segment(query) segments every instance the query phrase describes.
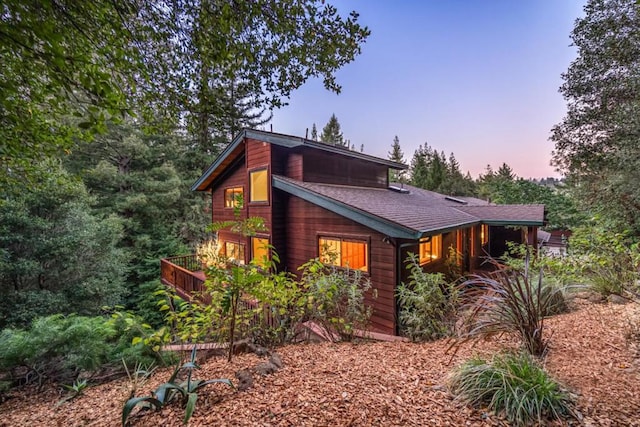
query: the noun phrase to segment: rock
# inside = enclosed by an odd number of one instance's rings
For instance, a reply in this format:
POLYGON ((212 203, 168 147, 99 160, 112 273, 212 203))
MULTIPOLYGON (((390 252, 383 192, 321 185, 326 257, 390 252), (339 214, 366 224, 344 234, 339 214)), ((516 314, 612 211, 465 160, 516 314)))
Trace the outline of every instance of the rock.
POLYGON ((607 301, 612 304, 626 304, 629 300, 621 296, 613 294, 612 294, 608 296, 607 301))
POLYGON ((264 376, 269 375, 277 371, 278 370, 277 366, 270 362, 265 362, 258 364, 255 369, 256 372, 264 376))
POLYGON ((252 373, 248 369, 239 370, 235 375, 238 380, 238 384, 237 388, 241 391, 245 391, 251 387, 252 387, 254 382, 252 373))
POLYGON ((269 361, 279 369, 280 369, 284 366, 283 365, 282 359, 280 355, 276 353, 272 353, 269 359, 269 361))

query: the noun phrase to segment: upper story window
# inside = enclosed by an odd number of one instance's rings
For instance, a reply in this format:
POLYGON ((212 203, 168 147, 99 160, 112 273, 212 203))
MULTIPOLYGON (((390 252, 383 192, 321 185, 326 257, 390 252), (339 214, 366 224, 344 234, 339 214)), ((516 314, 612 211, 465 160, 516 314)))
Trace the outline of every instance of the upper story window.
POLYGON ((348 268, 355 270, 368 271, 368 246, 367 241, 336 238, 332 237, 319 237, 319 260, 325 264, 348 268))
POLYGON ((419 248, 420 264, 425 264, 433 262, 442 258, 442 234, 439 235, 435 235, 428 238, 421 239, 419 248))
POLYGON ((268 202, 268 173, 267 168, 255 170, 250 172, 250 202, 268 202))
POLYGON ((235 187, 233 188, 228 188, 224 190, 224 204, 225 208, 230 208, 241 207, 242 202, 243 198, 243 187, 235 187))

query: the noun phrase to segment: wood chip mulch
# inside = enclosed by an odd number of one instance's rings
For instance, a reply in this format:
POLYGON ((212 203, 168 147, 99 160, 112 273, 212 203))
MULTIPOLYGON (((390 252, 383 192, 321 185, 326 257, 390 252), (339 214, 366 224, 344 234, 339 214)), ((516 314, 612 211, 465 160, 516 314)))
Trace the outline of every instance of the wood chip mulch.
MULTIPOLYGON (((189 424, 195 426, 488 426, 508 425, 500 417, 482 410, 469 408, 454 400, 446 389, 446 377, 453 367, 475 354, 489 356, 499 349, 516 347, 517 342, 505 336, 472 345, 468 343, 454 355, 446 351, 450 343, 443 341, 422 344, 370 342, 333 344, 328 343, 292 345, 277 349, 285 366, 272 375, 257 378, 249 390, 241 392, 218 385, 207 386, 199 394, 196 410, 189 424)), ((547 371, 577 395, 581 419, 566 424, 593 426, 640 426, 640 353, 636 344, 629 340, 630 317, 640 312, 637 304, 631 303, 625 305, 595 304, 581 301, 574 311, 547 320, 551 346, 544 363, 547 371)), ((14 391, 8 400, 0 406, 0 426, 117 426, 121 424, 121 410, 130 390, 127 379, 88 388, 82 396, 60 405, 56 405, 64 395, 54 386, 36 395, 31 389, 14 391)), ((235 372, 251 368, 264 360, 253 354, 237 355, 231 364, 221 357, 209 358, 196 373, 196 378, 231 378, 235 383, 235 372)), ((149 412, 131 417, 131 426, 181 426, 184 410, 177 405, 172 405, 158 412, 149 412)), ((145 395, 170 375, 170 369, 158 370, 137 395, 145 395)))

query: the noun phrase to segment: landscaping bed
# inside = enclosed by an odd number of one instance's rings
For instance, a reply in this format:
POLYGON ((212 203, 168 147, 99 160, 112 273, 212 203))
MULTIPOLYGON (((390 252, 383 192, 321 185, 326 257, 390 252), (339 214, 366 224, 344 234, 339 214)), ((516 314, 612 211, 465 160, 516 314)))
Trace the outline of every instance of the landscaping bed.
MULTIPOLYGON (((508 336, 500 336, 475 344, 464 344, 455 355, 449 350, 450 342, 446 340, 420 344, 367 342, 334 344, 327 343, 291 345, 277 349, 284 363, 283 368, 268 376, 257 376, 252 387, 242 393, 220 385, 208 385, 199 394, 196 410, 188 425, 268 426, 469 425, 507 425, 502 418, 479 409, 471 409, 454 400, 446 389, 446 377, 453 367, 475 354, 489 355, 500 349, 513 348, 518 344, 508 336)), ((581 299, 573 302, 574 311, 547 319, 550 350, 543 364, 549 373, 576 395, 581 419, 568 424, 601 426, 640 425, 640 355, 637 347, 627 340, 631 315, 639 310, 637 304, 592 303, 581 299)), ((86 389, 84 395, 57 406, 64 394, 59 387, 52 386, 37 394, 32 388, 11 391, 0 408, 0 426, 38 426, 42 425, 79 426, 117 426, 121 424, 122 405, 129 396, 128 380, 122 379, 86 389)), ((202 369, 195 372, 194 377, 199 379, 230 378, 236 384, 235 372, 255 366, 264 360, 254 354, 241 354, 228 363, 223 357, 214 357, 202 363, 202 369)), ((184 410, 178 405, 171 405, 158 412, 148 412, 130 417, 132 426, 182 425, 184 410)), ((170 376, 171 368, 158 370, 136 395, 146 394, 170 376)))

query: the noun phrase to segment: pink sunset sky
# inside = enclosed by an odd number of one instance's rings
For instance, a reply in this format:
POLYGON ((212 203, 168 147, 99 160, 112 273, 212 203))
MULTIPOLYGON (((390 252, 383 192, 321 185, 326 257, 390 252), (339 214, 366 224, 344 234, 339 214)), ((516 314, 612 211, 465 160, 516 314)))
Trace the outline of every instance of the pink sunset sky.
POLYGON ((360 13, 360 22, 372 31, 357 59, 337 72, 337 79, 344 89, 339 95, 325 91, 320 80, 311 80, 293 94, 287 106, 275 111, 271 124, 275 132, 303 136, 316 123, 319 133, 333 112, 337 115, 345 137, 359 150, 362 143, 365 153, 387 158, 395 134, 399 139, 408 164, 417 146, 426 143, 447 155, 453 151, 464 172, 469 171, 475 179, 489 164, 495 170, 504 162, 511 166, 519 177, 530 178, 560 176, 549 163, 554 145, 549 139, 551 129, 565 115, 566 103, 557 89, 562 83, 561 75, 575 57, 577 51, 571 46, 570 33, 577 18, 583 16, 584 0, 389 1, 347 0, 332 2, 343 16, 353 9, 360 13))

